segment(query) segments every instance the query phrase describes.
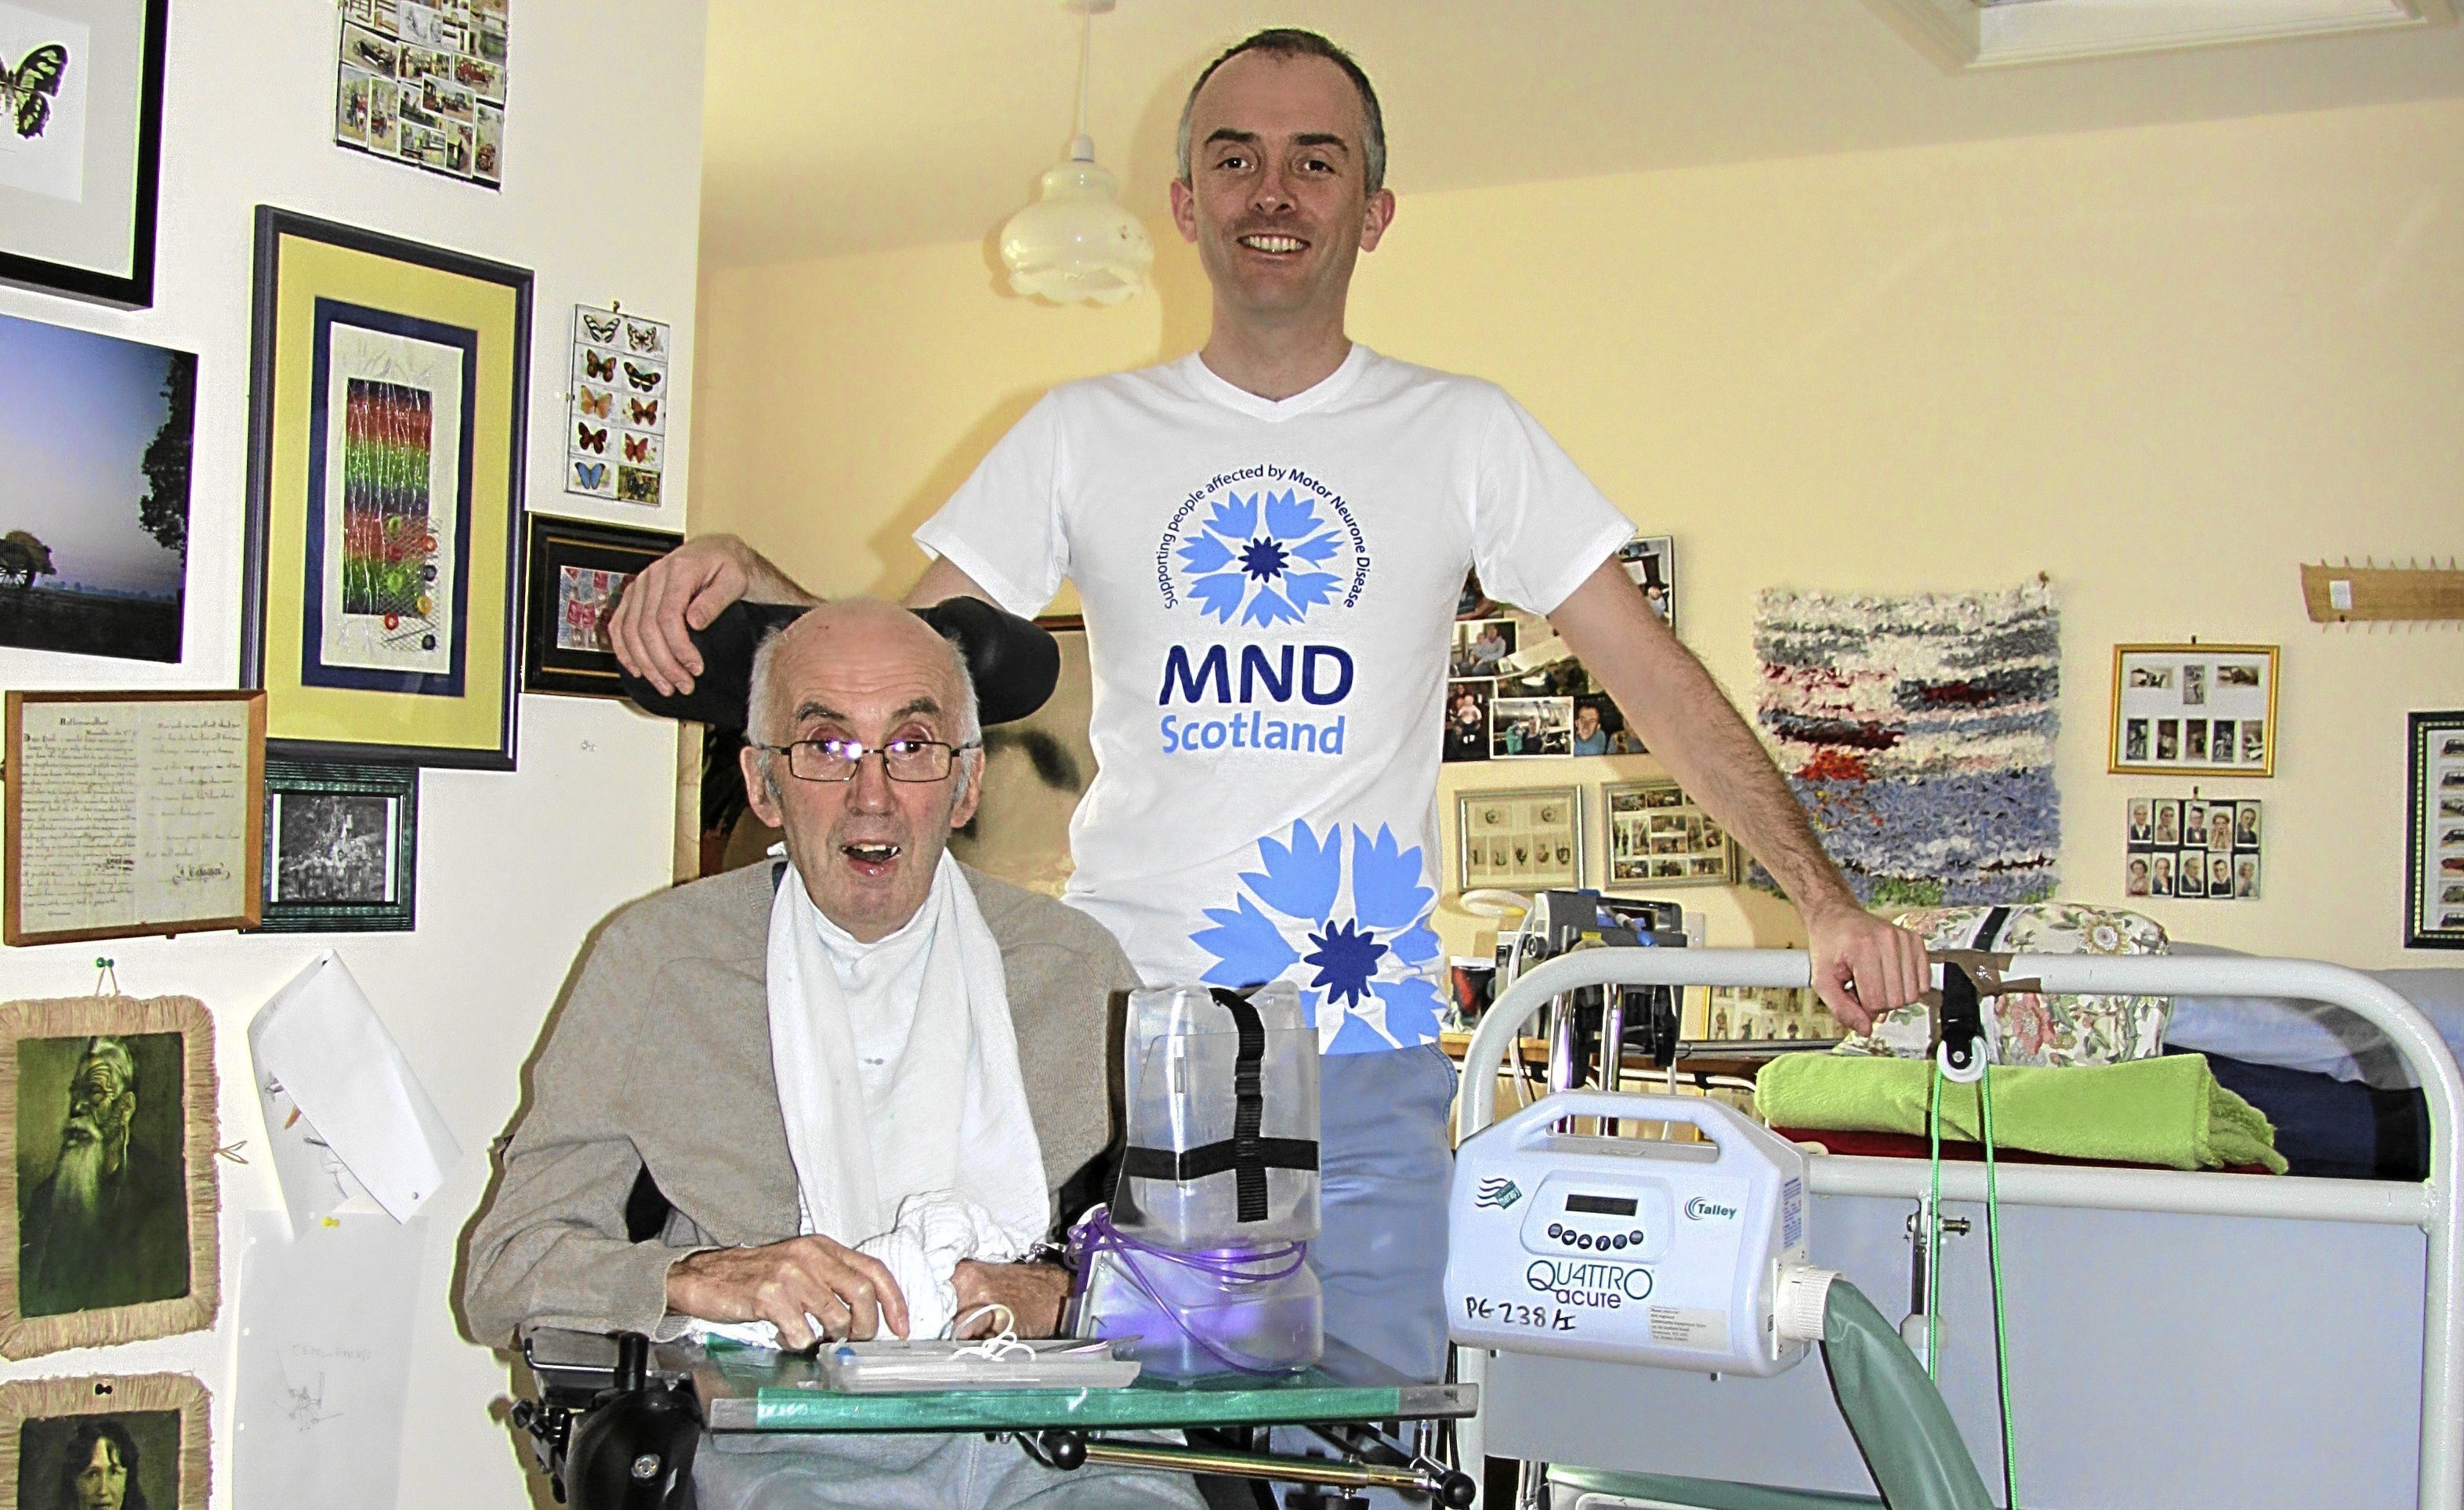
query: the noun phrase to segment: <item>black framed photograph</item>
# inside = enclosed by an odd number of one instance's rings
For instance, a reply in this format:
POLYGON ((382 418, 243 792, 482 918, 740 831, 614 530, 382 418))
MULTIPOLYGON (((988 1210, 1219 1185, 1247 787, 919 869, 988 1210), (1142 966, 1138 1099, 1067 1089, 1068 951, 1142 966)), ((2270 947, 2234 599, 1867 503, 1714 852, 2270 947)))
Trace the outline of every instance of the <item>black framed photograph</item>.
POLYGON ((0 281, 124 307, 150 306, 153 287, 167 0, 0 0, 0 281))
POLYGON ((407 931, 415 927, 418 768, 406 765, 268 760, 265 770, 263 907, 258 931, 407 931))
POLYGON ((307 760, 366 760, 489 770, 515 768, 519 644, 517 622, 533 278, 529 271, 263 206, 257 207, 241 681, 268 692, 268 736, 276 756, 307 760))
POLYGON ((2405 948, 2464 950, 2464 711, 2412 712, 2409 716, 2409 794, 2408 830, 2408 908, 2405 948))
POLYGON ((523 691, 621 698, 619 667, 607 636, 606 622, 627 582, 646 567, 679 545, 679 534, 537 514, 528 517, 523 691))

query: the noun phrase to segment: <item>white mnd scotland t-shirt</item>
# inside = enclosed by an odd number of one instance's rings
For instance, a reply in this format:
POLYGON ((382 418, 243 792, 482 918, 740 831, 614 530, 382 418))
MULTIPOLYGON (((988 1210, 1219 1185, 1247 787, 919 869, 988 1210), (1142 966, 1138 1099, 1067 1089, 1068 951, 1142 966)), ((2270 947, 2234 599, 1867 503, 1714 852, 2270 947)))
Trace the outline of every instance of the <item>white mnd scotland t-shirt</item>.
POLYGON ((1070 902, 1110 927, 1146 980, 1246 985, 1289 975, 1331 1053, 1410 1046, 1436 1038, 1441 954, 1430 918, 1440 883, 1436 793, 1449 628, 1469 566, 1490 595, 1546 614, 1631 536, 1632 526, 1526 412, 1495 385, 1387 360, 1356 344, 1340 369, 1304 394, 1269 402, 1224 383, 1197 358, 1056 388, 1018 424, 915 539, 964 571, 1011 612, 1034 614, 1070 579, 1083 601, 1095 690, 1091 734, 1100 773, 1073 817, 1070 902))

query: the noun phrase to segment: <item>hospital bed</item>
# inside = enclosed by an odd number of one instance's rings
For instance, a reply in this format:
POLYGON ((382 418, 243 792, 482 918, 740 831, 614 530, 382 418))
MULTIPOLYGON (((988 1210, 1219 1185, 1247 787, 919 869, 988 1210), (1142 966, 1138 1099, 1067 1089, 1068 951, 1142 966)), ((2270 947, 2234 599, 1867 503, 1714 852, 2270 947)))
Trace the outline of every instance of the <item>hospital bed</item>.
MULTIPOLYGON (((2057 1510, 2184 1510, 2188 1507, 2456 1506, 2464 1502, 2464 1315, 2457 1290, 2458 1075, 2454 1057, 2425 1016, 2376 980, 2329 964, 2272 959, 2017 955, 2000 973, 2053 992, 2303 999, 2334 1004, 2373 1024, 2411 1067, 2423 1092, 2429 1128, 2428 1178, 2410 1183, 2006 1164, 1997 1172, 2018 1502, 2057 1510)), ((1486 1455, 1557 1466, 1556 1505, 1722 1504, 1724 1485, 1864 1496, 1872 1485, 1818 1369, 1749 1379, 1467 1348, 1457 1372, 1484 1390, 1482 1417, 1458 1433, 1466 1463, 1486 1455)), ((1530 1018, 1573 990, 1593 986, 1808 986, 1808 958, 1794 951, 1588 950, 1530 967, 1482 1018, 1466 1055, 1458 1129, 1467 1138, 1495 1120, 1500 1068, 1530 1018)), ((1940 1264, 1940 1387, 1989 1483, 2003 1477, 1981 1166, 1954 1163, 1939 1173, 1947 1236, 1940 1264)), ((1926 1161, 1815 1155, 1807 1171, 1812 1258, 1880 1300, 1910 1293, 1914 1221, 1932 1178, 1926 1161)))

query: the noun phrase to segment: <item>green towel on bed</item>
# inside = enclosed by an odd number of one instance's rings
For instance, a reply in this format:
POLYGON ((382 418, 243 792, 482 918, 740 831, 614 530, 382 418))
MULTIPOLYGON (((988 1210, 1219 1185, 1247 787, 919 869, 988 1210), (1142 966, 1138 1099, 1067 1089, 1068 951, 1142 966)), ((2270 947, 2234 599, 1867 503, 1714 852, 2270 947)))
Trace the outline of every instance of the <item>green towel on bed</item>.
MULTIPOLYGON (((2273 1146, 2274 1128, 2256 1107, 2216 1083, 2203 1056, 2184 1054, 2103 1065, 2060 1067, 1997 1066, 1991 1071, 1996 1144, 2057 1156, 2192 1170, 2258 1164, 2280 1175, 2288 1166, 2273 1146)), ((1776 1127, 1925 1135, 1932 1061, 1853 1054, 1805 1054, 1781 1056, 1762 1069, 1756 1086, 1757 1110, 1776 1127)), ((1948 1140, 1983 1141, 1977 1087, 1946 1083, 1942 1098, 1943 1135, 1948 1140)))

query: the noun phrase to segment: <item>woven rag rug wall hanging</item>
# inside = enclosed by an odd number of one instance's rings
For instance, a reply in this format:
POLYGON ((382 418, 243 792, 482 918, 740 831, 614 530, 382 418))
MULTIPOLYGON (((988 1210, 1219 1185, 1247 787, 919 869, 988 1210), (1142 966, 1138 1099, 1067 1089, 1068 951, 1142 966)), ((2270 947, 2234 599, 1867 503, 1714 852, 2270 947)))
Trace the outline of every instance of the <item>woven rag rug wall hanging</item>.
MULTIPOLYGON (((2058 613, 2051 587, 2040 580, 2013 590, 1982 594, 1869 597, 1771 590, 1757 598, 1755 643, 1761 671, 1758 724, 1827 849, 1865 905, 2011 904, 2048 899, 2056 889, 2060 814, 2053 769, 2059 669, 2058 613)), ((1772 878, 1757 864, 1753 884, 1776 890, 1772 878)))

